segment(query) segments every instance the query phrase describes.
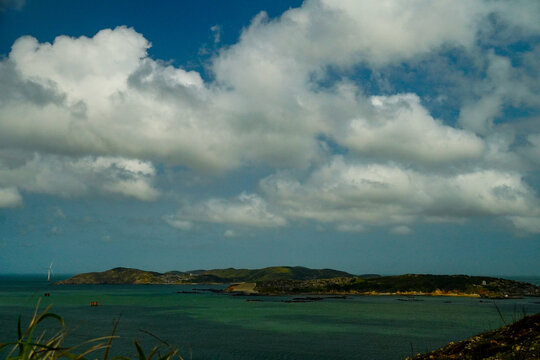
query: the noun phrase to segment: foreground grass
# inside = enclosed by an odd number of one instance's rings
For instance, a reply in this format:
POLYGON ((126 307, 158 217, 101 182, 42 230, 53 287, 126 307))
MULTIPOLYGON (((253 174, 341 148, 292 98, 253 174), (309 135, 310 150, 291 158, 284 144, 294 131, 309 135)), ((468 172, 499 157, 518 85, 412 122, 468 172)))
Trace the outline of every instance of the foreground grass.
MULTIPOLYGON (((50 311, 51 305, 39 312, 39 301, 32 318, 24 330, 21 325, 21 318, 19 317, 17 328, 18 341, 8 343, 0 343, 0 357, 6 360, 43 360, 66 359, 82 360, 91 358, 95 359, 99 349, 103 353, 102 360, 108 360, 110 351, 115 335, 118 322, 113 327, 111 335, 95 338, 73 346, 64 346, 65 340, 69 334, 62 317, 50 311), (47 337, 46 331, 40 329, 40 325, 46 320, 55 321, 61 329, 47 337)), ((156 338, 161 343, 146 354, 138 341, 134 339, 134 344, 137 355, 134 359, 143 360, 164 360, 183 359, 177 350, 164 341, 156 338)), ((123 356, 113 356, 111 360, 131 360, 131 358, 123 356)))

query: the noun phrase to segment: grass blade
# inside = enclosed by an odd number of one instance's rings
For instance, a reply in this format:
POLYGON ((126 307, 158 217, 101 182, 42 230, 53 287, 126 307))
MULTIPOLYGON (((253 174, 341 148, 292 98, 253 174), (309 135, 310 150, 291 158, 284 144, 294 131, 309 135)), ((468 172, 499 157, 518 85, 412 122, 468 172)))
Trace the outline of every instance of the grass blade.
POLYGON ((104 355, 103 360, 107 360, 112 342, 115 333, 119 324, 120 319, 117 319, 114 324, 113 327, 111 334, 107 343, 107 347, 104 355))
POLYGON ((134 343, 138 354, 139 360, 146 360, 146 358, 143 350, 140 344, 137 340, 134 340, 134 343))

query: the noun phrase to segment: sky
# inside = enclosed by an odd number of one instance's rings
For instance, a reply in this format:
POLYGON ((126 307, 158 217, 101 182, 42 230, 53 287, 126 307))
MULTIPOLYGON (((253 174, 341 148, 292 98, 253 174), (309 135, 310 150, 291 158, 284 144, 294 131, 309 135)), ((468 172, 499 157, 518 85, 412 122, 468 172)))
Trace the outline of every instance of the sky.
POLYGON ((256 268, 281 265, 339 269, 357 274, 368 273, 391 274, 416 273, 487 275, 540 275, 540 2, 533 0, 409 0, 316 0, 80 1, 0 0, 0 273, 45 273, 52 261, 56 274, 100 271, 119 266, 158 271, 222 268, 256 268))

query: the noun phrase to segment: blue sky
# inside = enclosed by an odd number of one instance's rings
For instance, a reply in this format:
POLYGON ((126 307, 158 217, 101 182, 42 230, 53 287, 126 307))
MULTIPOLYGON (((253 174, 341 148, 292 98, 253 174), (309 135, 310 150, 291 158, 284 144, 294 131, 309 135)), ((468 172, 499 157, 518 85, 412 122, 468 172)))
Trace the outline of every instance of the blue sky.
POLYGON ((454 273, 500 275, 540 275, 540 96, 540 5, 535 1, 346 1, 117 1, 113 2, 0 0, 0 273, 43 273, 53 259, 57 272, 101 271, 118 265, 159 271, 207 268, 294 265, 335 268, 356 273, 454 273))

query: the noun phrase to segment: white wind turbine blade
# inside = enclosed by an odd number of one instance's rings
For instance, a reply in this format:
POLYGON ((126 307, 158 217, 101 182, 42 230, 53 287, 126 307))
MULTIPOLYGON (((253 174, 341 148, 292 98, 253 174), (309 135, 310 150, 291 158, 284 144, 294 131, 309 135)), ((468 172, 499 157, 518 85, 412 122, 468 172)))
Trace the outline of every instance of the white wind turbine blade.
POLYGON ((53 260, 50 265, 48 269, 48 272, 47 281, 50 281, 53 271, 52 270, 53 265, 54 261, 55 260, 53 260))

